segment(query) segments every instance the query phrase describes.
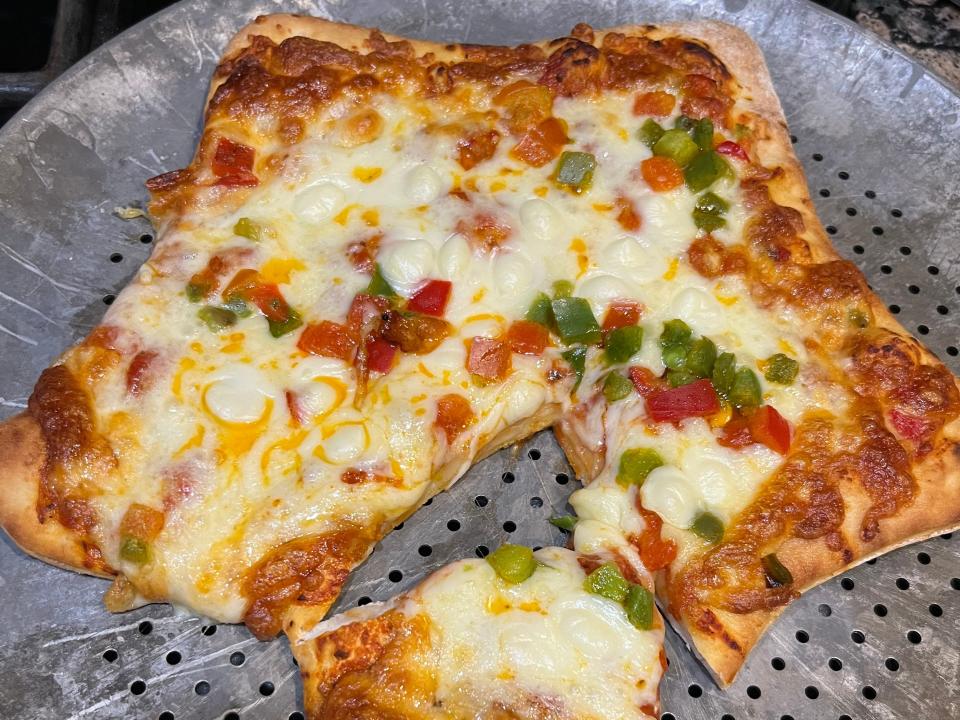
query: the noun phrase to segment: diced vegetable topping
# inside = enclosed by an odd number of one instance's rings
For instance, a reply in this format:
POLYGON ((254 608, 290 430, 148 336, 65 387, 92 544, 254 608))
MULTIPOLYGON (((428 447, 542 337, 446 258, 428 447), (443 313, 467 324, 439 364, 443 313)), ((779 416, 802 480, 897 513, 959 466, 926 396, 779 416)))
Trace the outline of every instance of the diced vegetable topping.
POLYGON ((263 229, 259 224, 246 217, 241 217, 236 223, 233 229, 234 234, 251 240, 257 242, 261 240, 263 229))
POLYGON ((722 157, 713 151, 706 151, 693 158, 684 170, 684 177, 687 185, 692 192, 699 192, 707 188, 724 175, 731 172, 729 167, 722 157))
POLYGON ((696 227, 707 232, 712 232, 726 226, 726 220, 721 216, 705 212, 698 209, 693 209, 692 216, 696 227))
POLYGON ((197 312, 198 317, 203 321, 210 331, 217 333, 235 324, 238 319, 237 315, 228 309, 214 306, 205 306, 197 312))
POLYGON ((324 320, 316 324, 312 323, 306 326, 298 339, 297 346, 302 351, 313 355, 340 359, 348 363, 352 363, 356 350, 356 339, 347 326, 324 320))
POLYGON ((438 317, 443 316, 452 288, 452 283, 444 280, 428 280, 410 299, 407 305, 408 310, 438 317))
POLYGON ((536 356, 541 355, 550 341, 549 332, 543 325, 526 320, 519 320, 513 322, 508 329, 506 339, 512 351, 519 354, 536 356))
POLYGON ((633 108, 633 113, 638 116, 651 115, 663 117, 671 114, 676 103, 676 97, 669 93, 662 91, 653 91, 638 94, 635 98, 633 108))
POLYGON ((718 393, 725 397, 728 396, 733 385, 736 373, 736 362, 734 354, 729 352, 723 352, 717 358, 714 364, 712 375, 712 382, 718 393))
POLYGON ((728 394, 728 399, 733 406, 738 408, 755 407, 761 404, 762 400, 760 384, 755 372, 749 368, 741 367, 736 370, 731 388, 728 394))
POLYGON ((291 332, 302 326, 302 319, 297 311, 288 308, 288 313, 282 320, 275 320, 268 317, 268 323, 269 331, 272 337, 278 338, 291 332))
POLYGON ((610 403, 618 401, 623 399, 630 395, 633 390, 633 383, 625 376, 615 372, 611 372, 606 377, 603 386, 603 393, 606 400, 610 403))
POLYGON ((609 306, 603 321, 602 331, 608 331, 624 327, 636 325, 639 322, 641 314, 641 304, 631 301, 614 301, 609 306))
POLYGON ((641 174, 651 189, 657 192, 666 192, 679 187, 684 183, 682 168, 670 157, 655 156, 641 161, 641 174))
POLYGON ((664 322, 664 327, 660 337, 660 343, 661 347, 666 347, 672 345, 684 345, 692 338, 692 330, 683 320, 677 319, 664 322))
POLYGON ((534 167, 541 167, 555 158, 561 151, 564 144, 569 142, 563 122, 554 117, 550 117, 545 119, 525 133, 518 144, 511 150, 511 154, 534 167))
POLYGON ((598 344, 602 338, 601 330, 588 301, 582 298, 572 297, 565 298, 561 297, 553 301, 551 305, 557 328, 558 335, 565 344, 580 343, 590 345, 598 344))
POLYGON ((692 137, 700 149, 705 151, 713 149, 713 140, 714 128, 712 120, 708 118, 703 118, 696 121, 692 130, 692 137))
POLYGON ((574 372, 577 378, 573 390, 575 391, 581 383, 585 371, 585 367, 587 352, 587 348, 583 346, 578 346, 563 352, 561 356, 568 364, 574 372))
POLYGON ((594 570, 585 578, 584 589, 588 592, 601 596, 622 604, 630 591, 630 583, 625 579, 617 566, 612 563, 605 563, 594 570))
POLYGON ((696 205, 696 209, 700 210, 706 213, 717 215, 722 215, 729 211, 730 205, 727 201, 712 192, 706 192, 698 198, 696 205))
POLYGON ((505 379, 511 368, 510 348, 506 343, 495 339, 478 336, 472 339, 466 364, 467 371, 487 381, 499 381, 505 379))
POLYGON ((458 161, 465 170, 469 170, 494 155, 501 136, 498 131, 492 129, 488 130, 480 130, 470 133, 458 142, 458 161))
POLYGON ((700 149, 685 129, 675 128, 665 132, 652 147, 654 155, 669 158, 682 168, 693 160, 697 155, 700 149))
POLYGON ((638 394, 644 397, 660 387, 662 382, 647 368, 639 366, 633 366, 629 369, 628 374, 638 394))
POLYGON ((149 558, 149 546, 147 542, 139 538, 133 537, 124 537, 121 544, 120 551, 121 558, 129 562, 137 564, 143 564, 147 562, 149 558))
POLYGON ((550 517, 549 522, 560 529, 567 532, 571 532, 574 530, 577 520, 576 516, 567 515, 563 516, 550 517))
MULTIPOLYGON (((426 315, 411 313, 405 313, 391 310, 384 313, 381 334, 384 339, 400 348, 403 352, 417 354, 426 354, 433 351, 445 338, 452 334, 453 328, 449 323, 442 319, 426 315)), ((509 349, 506 355, 509 359, 509 349)))
POLYGON ((367 355, 367 368, 371 371, 382 373, 388 373, 393 365, 398 348, 385 340, 380 338, 375 338, 368 341, 366 345, 367 355))
POLYGON ((683 131, 688 132, 693 129, 695 122, 693 119, 685 115, 679 115, 674 122, 674 127, 683 131))
POLYGON ((720 409, 718 397, 710 381, 705 378, 679 387, 651 392, 646 397, 646 409, 651 418, 657 422, 677 422, 689 417, 701 417, 711 415, 720 409))
POLYGON ((711 544, 716 544, 722 539, 724 532, 723 522, 715 515, 707 511, 703 511, 697 516, 691 528, 694 533, 711 544))
POLYGON ((707 378, 711 377, 717 356, 717 347, 710 339, 702 337, 692 342, 686 356, 685 370, 690 373, 696 378, 707 378))
POLYGON ((437 402, 437 410, 435 424, 445 435, 449 444, 475 421, 475 416, 469 401, 461 395, 454 393, 450 393, 439 398, 437 402))
POLYGON ((648 630, 652 628, 654 617, 654 602, 652 593, 642 586, 637 584, 632 584, 623 603, 629 621, 639 630, 648 630))
POLYGON ((557 280, 552 284, 553 298, 555 299, 564 298, 568 298, 573 295, 574 285, 570 280, 557 280))
POLYGON ((790 450, 791 434, 789 423, 776 409, 769 405, 764 405, 753 412, 749 417, 749 426, 751 435, 754 441, 762 444, 780 454, 784 455, 790 450))
POLYGON ((525 316, 526 320, 537 323, 545 327, 549 328, 554 325, 554 321, 550 298, 544 292, 539 292, 531 304, 525 316))
POLYGON ((255 150, 251 147, 233 141, 226 138, 220 138, 217 143, 211 165, 211 170, 218 179, 216 184, 230 187, 239 186, 256 186, 259 181, 252 171, 255 159, 255 150))
POLYGON ((799 363, 795 360, 782 353, 777 353, 766 360, 766 366, 764 372, 764 376, 768 381, 784 385, 788 385, 792 384, 798 373, 799 367, 799 363))
POLYGON ((638 138, 646 145, 652 148, 663 135, 665 131, 661 125, 652 119, 647 119, 641 126, 638 132, 638 138))
POLYGON ((397 293, 390 285, 383 275, 380 265, 378 263, 374 265, 373 274, 366 290, 366 294, 374 296, 380 296, 390 298, 397 297, 397 293))
POLYGON ((635 325, 629 326, 616 328, 608 333, 605 342, 605 354, 607 362, 612 364, 625 362, 641 349, 643 334, 642 327, 635 325))
POLYGON ((561 154, 557 167, 555 177, 557 183, 566 186, 578 194, 589 188, 597 165, 595 157, 591 153, 572 151, 565 151, 561 154))
POLYGON ((789 569, 784 566, 774 553, 771 553, 762 557, 761 561, 765 574, 767 587, 774 588, 791 584, 793 581, 793 577, 789 569))
POLYGON ((665 464, 658 452, 649 448, 632 448, 627 450, 621 455, 616 480, 618 484, 625 486, 632 485, 641 485, 652 470, 665 464))
POLYGON ((537 564, 531 549, 527 547, 510 544, 504 544, 486 557, 487 562, 491 565, 498 576, 506 582, 512 584, 520 583, 529 578, 536 571, 537 564))
POLYGON ((744 162, 749 162, 749 158, 742 146, 735 142, 727 140, 721 143, 715 148, 716 152, 726 156, 731 157, 744 162))

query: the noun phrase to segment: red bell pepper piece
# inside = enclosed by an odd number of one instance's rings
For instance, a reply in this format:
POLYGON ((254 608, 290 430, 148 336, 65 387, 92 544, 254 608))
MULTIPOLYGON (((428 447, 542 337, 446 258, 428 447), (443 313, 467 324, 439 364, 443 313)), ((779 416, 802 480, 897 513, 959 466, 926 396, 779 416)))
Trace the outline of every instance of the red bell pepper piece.
POLYGON ((549 331, 542 324, 524 320, 518 320, 511 324, 506 335, 506 340, 514 353, 537 356, 542 354, 545 348, 549 343, 549 331))
POLYGON ((443 280, 428 280, 410 299, 407 306, 408 310, 438 317, 443 316, 452 288, 451 282, 443 280))
POLYGON ((720 409, 720 404, 716 393, 710 381, 705 378, 679 387, 653 391, 646 395, 646 408, 649 416, 656 422, 676 422, 691 417, 702 417, 711 415, 720 409))
POLYGON ((728 140, 720 143, 715 149, 717 153, 731 157, 744 162, 749 162, 749 158, 746 152, 741 145, 733 141, 728 140))

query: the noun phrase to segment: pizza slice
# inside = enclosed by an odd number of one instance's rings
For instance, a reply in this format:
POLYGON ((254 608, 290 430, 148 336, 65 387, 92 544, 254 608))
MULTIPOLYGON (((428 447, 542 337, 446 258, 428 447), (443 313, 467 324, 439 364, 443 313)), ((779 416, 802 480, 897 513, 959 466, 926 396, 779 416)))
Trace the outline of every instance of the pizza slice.
POLYGON ((649 573, 642 581, 615 556, 581 555, 558 547, 538 550, 504 544, 485 559, 462 560, 438 570, 419 585, 388 602, 362 606, 326 620, 290 641, 303 677, 307 716, 313 720, 494 718, 503 719, 640 720, 659 717, 658 683, 667 665, 662 650, 664 628, 654 604, 649 573))
POLYGON ((586 488, 573 497, 580 519, 574 542, 583 553, 607 550, 657 573, 657 588, 672 618, 722 682, 729 682, 766 626, 797 593, 874 554, 956 526, 960 518, 958 391, 955 378, 895 322, 852 265, 835 256, 815 216, 760 54, 742 32, 713 22, 600 30, 578 25, 568 37, 514 48, 428 44, 310 18, 278 15, 259 18, 233 39, 214 78, 198 152, 190 166, 148 181, 159 241, 150 259, 91 335, 42 374, 25 414, 0 426, 0 522, 24 549, 59 564, 116 578, 107 598, 111 610, 168 600, 223 621, 244 621, 258 637, 300 633, 325 615, 348 574, 382 536, 484 455, 552 424, 586 488))

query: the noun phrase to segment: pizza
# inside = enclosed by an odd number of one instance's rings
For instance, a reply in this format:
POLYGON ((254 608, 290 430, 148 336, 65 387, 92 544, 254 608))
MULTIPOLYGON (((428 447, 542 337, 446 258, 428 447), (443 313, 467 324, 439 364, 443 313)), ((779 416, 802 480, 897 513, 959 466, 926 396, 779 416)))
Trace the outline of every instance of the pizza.
POLYGON ((361 606, 322 622, 292 645, 304 678, 305 703, 315 718, 575 718, 585 720, 658 718, 658 682, 667 665, 662 651, 663 627, 654 604, 650 574, 644 573, 642 582, 632 582, 629 567, 622 575, 615 557, 580 556, 569 550, 551 547, 534 552, 520 546, 502 545, 484 560, 463 560, 444 567, 411 590, 387 602, 361 606))
POLYGON ((168 601, 223 622, 244 622, 259 639, 285 632, 297 647, 317 629, 349 574, 387 532, 460 477, 474 461, 551 425, 584 487, 570 497, 576 514, 558 519, 581 557, 613 557, 621 573, 652 574, 661 607, 722 685, 730 682, 769 623, 797 595, 845 569, 895 547, 950 530, 960 524, 960 392, 955 377, 895 321, 855 267, 832 250, 815 213, 761 54, 743 32, 712 21, 596 30, 580 24, 566 37, 512 48, 423 42, 312 18, 273 14, 256 19, 231 41, 212 81, 200 143, 189 166, 147 180, 158 241, 151 256, 90 335, 41 374, 25 412, 0 426, 0 523, 24 550, 52 563, 113 579, 104 601, 113 612, 168 601))

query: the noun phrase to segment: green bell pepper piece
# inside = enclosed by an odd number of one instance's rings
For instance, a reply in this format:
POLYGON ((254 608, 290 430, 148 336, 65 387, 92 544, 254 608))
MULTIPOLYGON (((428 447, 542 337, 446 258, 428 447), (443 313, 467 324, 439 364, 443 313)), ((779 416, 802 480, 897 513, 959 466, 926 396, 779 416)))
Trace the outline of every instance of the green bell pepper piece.
POLYGON ((711 376, 717 357, 717 347, 709 338, 701 337, 692 343, 687 353, 684 369, 699 378, 707 378, 711 376))
POLYGON ((556 170, 555 178, 558 183, 569 187, 577 192, 581 192, 589 187, 597 165, 595 156, 589 153, 574 151, 564 151, 560 156, 556 170))
POLYGON ((639 351, 642 345, 643 329, 639 326, 628 326, 615 329, 609 332, 605 341, 605 355, 607 362, 612 364, 626 362, 632 356, 639 351))
POLYGON ((638 131, 638 136, 641 141, 649 147, 653 147, 665 132, 664 128, 658 123, 652 119, 647 119, 638 131))
POLYGON ((632 584, 623 602, 623 606, 626 611, 628 620, 639 630, 648 630, 652 628, 654 617, 654 602, 652 593, 642 586, 637 584, 632 584))
POLYGON ((782 353, 777 353, 766 360, 767 365, 764 376, 768 381, 784 385, 789 385, 793 383, 799 371, 799 363, 795 360, 782 353))
POLYGON ((704 190, 729 171, 729 167, 724 159, 714 151, 710 150, 701 153, 690 160, 684 171, 684 178, 689 189, 693 192, 704 190))
POLYGON ((238 318, 236 314, 230 310, 225 308, 213 306, 205 306, 198 310, 197 315, 204 323, 211 332, 218 333, 227 328, 236 324, 238 318))
POLYGON ((714 364, 711 380, 717 392, 723 396, 729 395, 730 391, 733 386, 736 373, 736 361, 733 353, 723 352, 717 358, 714 364))
POLYGON ((606 400, 611 403, 621 400, 629 396, 634 389, 634 386, 631 380, 625 376, 615 372, 611 372, 606 377, 603 386, 603 393, 606 400))
POLYGON ((577 379, 573 389, 575 392, 581 383, 585 370, 585 365, 587 353, 587 348, 583 346, 578 346, 563 352, 561 356, 574 371, 577 379))
POLYGON ((257 223, 246 217, 241 217, 236 223, 233 229, 233 234, 246 238, 255 242, 259 242, 262 237, 263 228, 257 223))
POLYGON ((370 281, 366 289, 366 293, 373 296, 380 296, 390 298, 394 298, 398 297, 396 292, 385 278, 382 272, 381 265, 375 264, 373 273, 370 281))
POLYGON ((652 149, 654 155, 668 157, 674 160, 680 167, 684 167, 694 159, 699 151, 698 146, 686 131, 679 129, 672 129, 665 132, 661 138, 655 143, 652 149))
POLYGON ((712 120, 708 118, 702 118, 695 123, 692 129, 692 137, 701 150, 713 150, 713 142, 714 128, 712 120))
POLYGON ((301 317, 298 312, 290 307, 287 317, 283 320, 279 321, 275 321, 268 318, 269 331, 272 337, 278 338, 300 327, 303 323, 301 317))
POLYGON ((504 544, 486 557, 487 562, 491 565, 499 577, 510 584, 516 584, 522 582, 531 576, 536 569, 537 565, 533 555, 533 551, 528 547, 511 544, 504 544))
POLYGON ((577 520, 576 516, 567 515, 563 516, 550 517, 549 522, 556 527, 566 532, 571 532, 574 530, 577 520))
POLYGON ((755 372, 749 368, 741 367, 736 370, 733 382, 729 392, 729 400, 736 408, 753 407, 760 405, 762 400, 760 384, 755 372))
POLYGON ((554 321, 550 298, 544 292, 538 292, 525 315, 525 319, 531 322, 535 322, 548 328, 553 328, 554 321))
POLYGON ((663 465, 664 461, 656 450, 648 448, 632 448, 627 450, 621 455, 616 478, 617 483, 623 486, 634 485, 641 485, 652 470, 663 465))
POLYGON ((580 343, 590 345, 598 345, 602 338, 601 329, 593 313, 589 303, 586 299, 574 297, 556 299, 552 301, 551 306, 556 323, 558 335, 565 344, 580 343))
POLYGON ((615 564, 611 563, 605 563, 594 570, 584 579, 584 589, 588 592, 599 595, 622 604, 630 591, 630 584, 623 576, 615 564))
POLYGON ((715 515, 705 510, 697 516, 691 528, 691 531, 711 544, 717 544, 722 539, 724 532, 724 526, 722 521, 715 515))

